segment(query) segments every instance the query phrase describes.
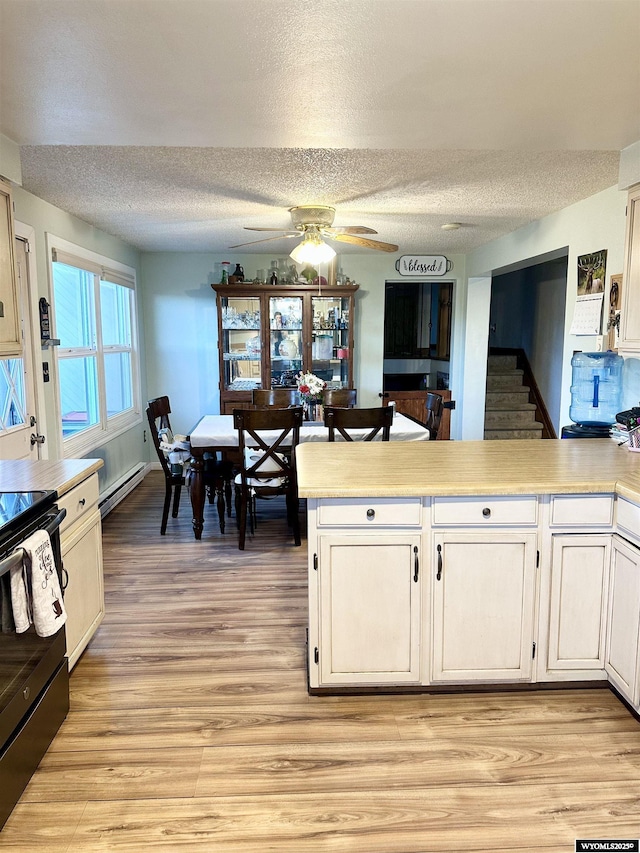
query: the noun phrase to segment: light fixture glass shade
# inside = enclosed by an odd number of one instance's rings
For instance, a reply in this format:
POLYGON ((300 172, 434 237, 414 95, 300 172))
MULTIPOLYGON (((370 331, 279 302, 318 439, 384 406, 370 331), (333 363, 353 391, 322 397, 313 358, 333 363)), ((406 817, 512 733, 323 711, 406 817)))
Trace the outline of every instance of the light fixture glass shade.
POLYGON ((308 263, 315 265, 328 262, 334 258, 336 254, 335 250, 321 239, 320 235, 311 233, 306 235, 302 242, 296 246, 290 254, 290 257, 297 263, 308 263))

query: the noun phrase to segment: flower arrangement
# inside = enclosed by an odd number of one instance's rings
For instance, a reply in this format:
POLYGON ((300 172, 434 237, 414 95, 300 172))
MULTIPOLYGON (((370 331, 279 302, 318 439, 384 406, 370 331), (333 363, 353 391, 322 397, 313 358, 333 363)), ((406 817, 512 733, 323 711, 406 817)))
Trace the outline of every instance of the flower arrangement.
POLYGON ((311 372, 301 373, 296 376, 296 381, 297 387, 302 399, 308 402, 320 402, 322 399, 322 394, 326 387, 326 382, 311 372))

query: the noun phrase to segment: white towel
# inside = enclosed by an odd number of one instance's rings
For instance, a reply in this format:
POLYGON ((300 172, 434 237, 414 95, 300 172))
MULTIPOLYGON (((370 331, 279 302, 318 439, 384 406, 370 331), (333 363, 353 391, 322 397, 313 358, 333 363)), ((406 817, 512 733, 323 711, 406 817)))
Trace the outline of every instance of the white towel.
POLYGON ((49 535, 45 530, 39 530, 31 536, 22 544, 25 554, 24 560, 27 576, 30 580, 32 617, 36 632, 40 637, 47 637, 56 633, 67 620, 67 615, 64 606, 49 535))
POLYGON ((15 567, 11 569, 10 576, 10 583, 11 601, 16 633, 25 632, 30 626, 31 622, 31 618, 30 614, 31 610, 28 592, 28 587, 26 577, 26 568, 23 561, 15 567))

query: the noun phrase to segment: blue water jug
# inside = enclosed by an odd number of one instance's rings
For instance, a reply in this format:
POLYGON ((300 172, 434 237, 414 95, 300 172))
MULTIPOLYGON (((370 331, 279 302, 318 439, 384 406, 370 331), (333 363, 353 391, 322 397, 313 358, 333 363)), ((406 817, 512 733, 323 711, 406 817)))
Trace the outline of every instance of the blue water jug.
POLYGON ((581 352, 574 355, 571 361, 572 367, 571 403, 569 413, 571 420, 578 424, 609 425, 614 424, 620 405, 623 358, 612 352, 601 352, 587 353, 581 352))

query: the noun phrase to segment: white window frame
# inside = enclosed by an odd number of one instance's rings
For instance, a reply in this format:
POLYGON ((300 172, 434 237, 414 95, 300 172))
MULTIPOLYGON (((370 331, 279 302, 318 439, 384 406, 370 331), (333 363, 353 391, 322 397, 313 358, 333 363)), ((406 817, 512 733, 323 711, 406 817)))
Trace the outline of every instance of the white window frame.
POLYGON ((95 346, 90 348, 73 347, 74 355, 96 356, 99 412, 98 423, 68 437, 63 437, 59 376, 59 362, 64 358, 54 346, 53 353, 56 416, 59 427, 59 444, 64 458, 80 457, 103 445, 142 422, 139 343, 138 338, 138 316, 136 274, 133 268, 69 242, 52 234, 46 234, 49 282, 51 297, 51 335, 55 338, 56 323, 53 266, 54 260, 78 267, 94 275, 94 285, 96 337, 95 346), (100 307, 100 280, 129 287, 133 295, 130 302, 131 316, 131 349, 117 346, 103 346, 100 307), (131 352, 132 386, 132 407, 113 416, 107 417, 103 355, 127 350, 131 352))

